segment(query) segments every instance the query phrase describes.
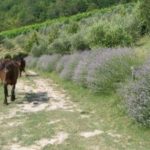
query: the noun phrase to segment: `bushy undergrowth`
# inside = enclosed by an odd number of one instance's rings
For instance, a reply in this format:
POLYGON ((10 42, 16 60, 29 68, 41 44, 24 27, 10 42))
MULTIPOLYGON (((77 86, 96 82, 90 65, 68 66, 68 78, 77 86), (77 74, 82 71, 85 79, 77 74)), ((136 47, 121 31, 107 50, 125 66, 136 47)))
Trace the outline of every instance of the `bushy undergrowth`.
POLYGON ((125 102, 129 115, 135 119, 137 121, 145 125, 146 126, 150 127, 150 61, 148 61, 142 66, 136 70, 135 74, 136 76, 136 80, 132 81, 125 86, 124 85, 120 91, 119 91, 125 102))

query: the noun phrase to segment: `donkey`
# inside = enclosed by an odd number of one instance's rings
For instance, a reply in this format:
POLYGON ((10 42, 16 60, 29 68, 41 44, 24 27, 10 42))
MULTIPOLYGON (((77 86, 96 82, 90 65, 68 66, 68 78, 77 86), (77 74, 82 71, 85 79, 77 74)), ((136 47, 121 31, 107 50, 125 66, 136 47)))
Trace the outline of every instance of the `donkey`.
POLYGON ((22 72, 25 72, 26 63, 24 59, 25 56, 24 56, 20 54, 16 55, 13 57, 13 60, 15 60, 19 66, 20 76, 21 78, 22 72))
POLYGON ((19 66, 16 61, 9 59, 3 59, 5 60, 0 60, 0 78, 3 84, 4 88, 4 104, 8 105, 7 99, 8 95, 8 85, 11 85, 12 86, 11 95, 11 101, 14 101, 15 99, 15 88, 17 81, 19 73, 19 66))

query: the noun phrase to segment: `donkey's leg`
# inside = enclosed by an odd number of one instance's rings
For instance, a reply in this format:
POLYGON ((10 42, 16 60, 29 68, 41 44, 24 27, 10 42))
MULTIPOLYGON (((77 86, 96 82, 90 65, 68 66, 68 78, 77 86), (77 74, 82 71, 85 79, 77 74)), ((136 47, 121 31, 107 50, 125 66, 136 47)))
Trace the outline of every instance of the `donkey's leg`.
POLYGON ((8 93, 8 88, 6 88, 6 96, 8 97, 9 96, 8 93))
POLYGON ((8 105, 7 98, 8 93, 7 84, 4 84, 4 93, 5 97, 4 100, 4 104, 8 105))
POLYGON ((15 99, 15 83, 12 87, 11 94, 11 101, 14 101, 15 99))

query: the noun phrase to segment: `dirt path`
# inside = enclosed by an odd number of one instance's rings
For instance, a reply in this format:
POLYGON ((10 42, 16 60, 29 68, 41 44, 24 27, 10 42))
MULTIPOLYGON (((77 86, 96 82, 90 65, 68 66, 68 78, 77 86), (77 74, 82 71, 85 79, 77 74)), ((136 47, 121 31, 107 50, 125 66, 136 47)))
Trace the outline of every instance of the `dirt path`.
POLYGON ((103 126, 103 120, 97 119, 98 115, 94 115, 94 110, 90 112, 87 112, 80 107, 78 103, 72 101, 70 97, 65 90, 62 89, 57 85, 50 79, 46 79, 39 76, 33 71, 29 71, 27 77, 20 78, 17 84, 16 91, 17 96, 17 100, 9 105, 8 107, 4 107, 3 106, 4 110, 0 111, 0 149, 5 150, 47 150, 51 149, 62 150, 74 150, 78 149, 83 150, 99 150, 103 146, 103 150, 116 149, 116 144, 123 149, 125 148, 124 141, 128 142, 129 136, 124 136, 120 134, 114 130, 110 129, 105 130, 105 126, 103 126))
MULTIPOLYGON (((4 132, 4 137, 15 132, 20 133, 18 131, 19 127, 26 128, 28 121, 24 121, 29 117, 34 121, 34 116, 41 113, 49 113, 53 112, 57 118, 50 119, 46 124, 50 126, 55 126, 57 123, 60 127, 62 122, 66 124, 68 120, 68 123, 71 123, 70 118, 68 119, 67 115, 71 114, 76 116, 77 120, 73 120, 77 122, 80 120, 84 121, 84 119, 91 117, 86 114, 82 114, 82 110, 74 103, 70 99, 70 98, 64 90, 59 88, 58 91, 58 86, 49 79, 45 79, 40 77, 33 71, 28 71, 29 76, 22 78, 24 79, 19 79, 16 89, 16 91, 18 98, 15 103, 15 107, 8 109, 7 113, 0 113, 0 123, 5 130, 9 129, 7 134, 4 132), (13 130, 13 128, 17 128, 16 131, 13 130), (59 115, 57 114, 59 111, 59 115)), ((60 145, 64 143, 67 139, 71 138, 70 135, 65 126, 60 129, 62 130, 54 129, 54 133, 49 139, 46 135, 41 137, 37 140, 33 140, 33 142, 26 146, 22 144, 24 140, 21 141, 15 134, 12 138, 7 141, 7 144, 1 145, 3 150, 40 150, 44 148, 49 145, 60 145)), ((103 131, 96 129, 92 131, 85 131, 86 129, 78 133, 78 136, 85 139, 99 135, 104 133, 103 131)), ((70 129, 76 130, 80 127, 80 123, 77 123, 76 126, 70 126, 70 129)), ((25 131, 21 131, 21 136, 29 136, 25 131)), ((33 133, 31 136, 36 136, 36 133, 33 133)), ((10 101, 10 106, 13 105, 10 101)), ((32 124, 30 128, 32 131, 32 124)), ((40 120, 43 117, 39 117, 40 120)), ((45 116, 45 121, 47 118, 45 116)))
POLYGON ((69 100, 70 98, 70 97, 66 95, 65 91, 61 90, 57 90, 56 87, 57 85, 53 83, 50 79, 44 79, 40 77, 38 77, 35 73, 30 71, 30 73, 29 71, 30 76, 36 76, 33 78, 27 77, 26 81, 21 80, 17 85, 18 94, 19 93, 25 93, 26 102, 25 100, 22 104, 18 104, 18 111, 23 112, 28 112, 26 113, 32 112, 36 112, 44 110, 47 111, 61 109, 65 111, 75 111, 76 106, 69 100))

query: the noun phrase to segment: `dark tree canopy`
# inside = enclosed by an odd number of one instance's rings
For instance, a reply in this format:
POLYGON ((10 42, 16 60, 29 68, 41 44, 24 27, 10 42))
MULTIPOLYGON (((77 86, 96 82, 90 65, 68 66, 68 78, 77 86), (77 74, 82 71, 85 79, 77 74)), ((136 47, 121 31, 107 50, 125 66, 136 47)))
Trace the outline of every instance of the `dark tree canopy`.
POLYGON ((0 3, 0 31, 1 31, 30 24, 37 22, 41 22, 47 19, 50 19, 62 16, 67 16, 75 14, 80 12, 84 12, 95 8, 101 8, 106 7, 120 3, 130 2, 134 0, 1 0, 0 3))

